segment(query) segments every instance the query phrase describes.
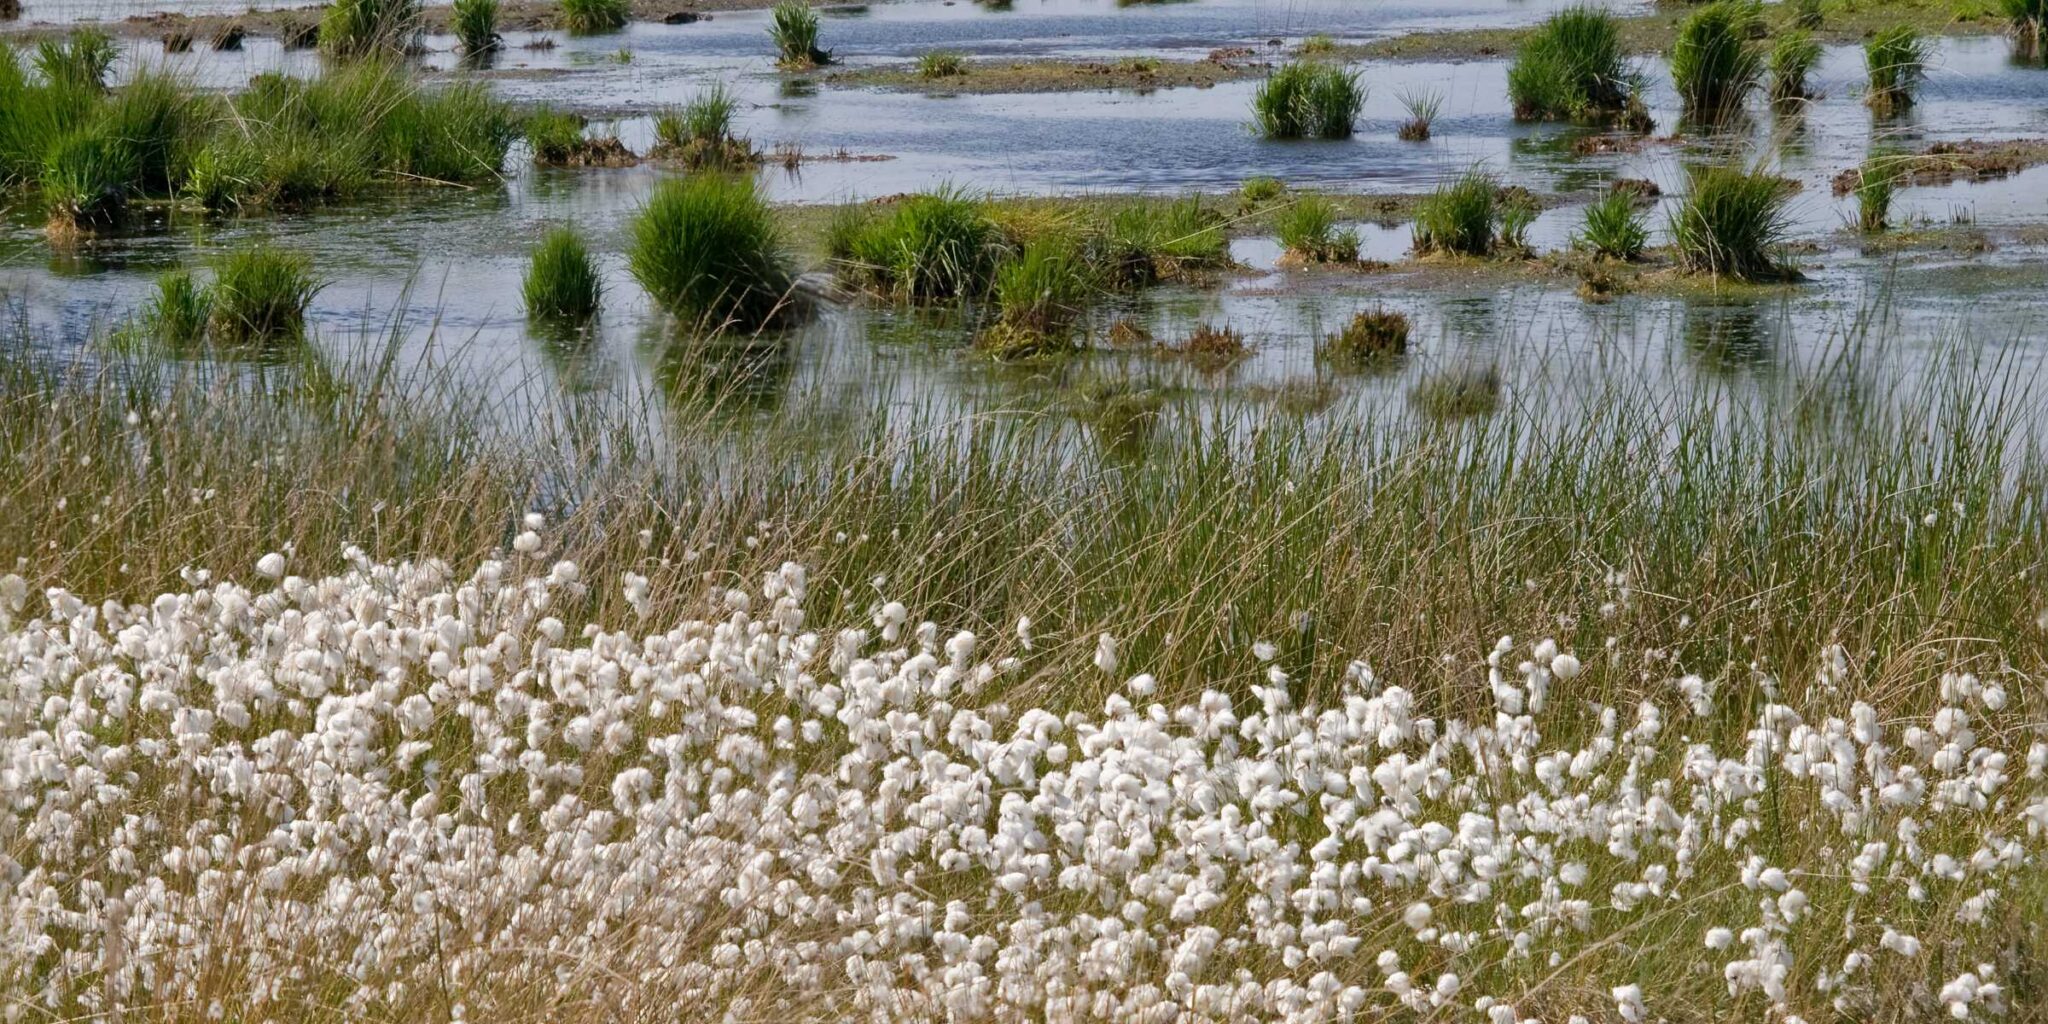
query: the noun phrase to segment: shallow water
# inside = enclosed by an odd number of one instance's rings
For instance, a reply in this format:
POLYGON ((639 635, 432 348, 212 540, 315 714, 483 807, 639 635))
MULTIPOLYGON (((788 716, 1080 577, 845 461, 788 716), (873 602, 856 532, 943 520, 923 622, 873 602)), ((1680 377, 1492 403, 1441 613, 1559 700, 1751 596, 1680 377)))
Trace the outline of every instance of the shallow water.
MULTIPOLYGON (((303 216, 210 223, 188 217, 54 256, 27 210, 11 211, 0 235, 0 295, 54 347, 79 354, 144 300, 156 272, 256 236, 308 250, 329 281, 310 312, 330 352, 397 329, 409 354, 454 361, 472 381, 507 390, 540 376, 570 388, 638 390, 673 382, 676 371, 753 374, 764 405, 794 394, 855 408, 923 403, 961 409, 1054 399, 1100 379, 1161 387, 1185 402, 1339 416, 1360 403, 1399 401, 1418 380, 1451 367, 1498 367, 1510 402, 1543 395, 1558 376, 1627 372, 1670 387, 1705 378, 1737 386, 1824 367, 1848 338, 1882 339, 1882 359, 1907 366, 1960 342, 2037 360, 2048 301, 2048 234, 2017 231, 2048 220, 2048 167, 1998 182, 1904 189, 1897 206, 1904 221, 1971 222, 1999 237, 1990 253, 1866 254, 1843 228, 1854 204, 1829 195, 1829 179, 1861 161, 1873 143, 2048 135, 2048 71, 2012 65, 2001 39, 1944 39, 1920 105, 1900 120, 1875 121, 1860 101, 1861 50, 1831 48, 1816 78, 1823 94, 1793 126, 1762 110, 1734 140, 1804 185, 1790 212, 1810 284, 1744 296, 1625 296, 1607 306, 1586 305, 1564 284, 1499 273, 1276 271, 1271 239, 1238 239, 1232 252, 1248 268, 1212 292, 1167 288, 1118 300, 1096 320, 1125 315, 1169 341, 1198 322, 1228 323, 1250 336, 1252 355, 1229 367, 1201 366, 1146 350, 1102 353, 1055 368, 1000 367, 971 352, 969 330, 879 307, 836 307, 755 358, 724 366, 672 358, 668 330, 624 272, 623 225, 666 170, 540 171, 521 166, 501 191, 413 195, 303 216), (610 285, 606 317, 594 336, 566 344, 530 334, 516 295, 527 243, 544 223, 572 219, 594 238, 610 285), (1412 356, 1375 374, 1346 373, 1317 358, 1318 339, 1358 310, 1385 305, 1414 320, 1412 356)), ((494 76, 505 96, 612 114, 630 145, 645 147, 650 110, 723 80, 743 98, 740 129, 759 143, 887 156, 889 160, 764 169, 765 186, 781 202, 841 201, 953 185, 1010 193, 1226 191, 1255 173, 1302 185, 1398 193, 1424 191, 1476 164, 1538 191, 1590 196, 1614 177, 1643 177, 1680 192, 1687 164, 1731 139, 1657 143, 1631 155, 1572 156, 1569 127, 1515 125, 1507 114, 1504 61, 1377 63, 1361 68, 1372 94, 1355 140, 1270 144, 1244 129, 1251 81, 1200 89, 948 97, 829 86, 789 97, 767 63, 759 14, 719 14, 712 21, 570 40, 546 55, 511 49, 494 76), (1428 144, 1395 141, 1402 89, 1438 88, 1446 105, 1428 144)), ((1057 0, 994 13, 968 5, 886 4, 827 20, 826 41, 854 61, 899 60, 938 44, 978 53, 1172 52, 1321 30, 1356 39, 1438 23, 1496 23, 1540 17, 1546 4, 1371 5, 1220 0, 1118 9, 1105 2, 1057 0)), ((168 57, 139 46, 127 62, 163 62, 223 88, 271 67, 312 68, 316 59, 255 40, 244 53, 168 57)), ((1539 251, 1568 245, 1581 211, 1571 203, 1539 216, 1529 235, 1539 251)), ((1358 223, 1366 257, 1396 261, 1407 251, 1406 224, 1358 223)), ((1663 67, 1648 62, 1652 106, 1665 132, 1677 121, 1663 67)))

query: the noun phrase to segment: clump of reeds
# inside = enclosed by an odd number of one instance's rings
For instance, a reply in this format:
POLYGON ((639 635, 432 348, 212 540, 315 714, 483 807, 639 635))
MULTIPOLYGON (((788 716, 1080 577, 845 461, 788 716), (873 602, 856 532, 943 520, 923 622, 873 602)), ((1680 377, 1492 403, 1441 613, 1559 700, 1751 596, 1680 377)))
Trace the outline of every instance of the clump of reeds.
POLYGON ((594 34, 618 30, 626 24, 631 13, 629 0, 562 0, 560 16, 561 27, 572 34, 594 34))
POLYGON ((62 38, 45 38, 37 43, 33 59, 36 70, 50 86, 90 93, 103 92, 107 87, 107 75, 119 52, 111 36, 101 30, 88 28, 75 31, 62 38))
POLYGON ((983 348, 1002 359, 1022 359, 1069 351, 1074 347, 1075 326, 1092 285, 1091 269, 1074 240, 1055 235, 1028 242, 1016 256, 1002 263, 995 271, 992 291, 997 307, 997 321, 978 339, 983 348))
POLYGON ((1869 84, 1866 102, 1881 115, 1905 109, 1913 104, 1918 86, 1924 77, 1929 53, 1927 45, 1918 31, 1910 26, 1902 25, 1878 33, 1865 44, 1869 84))
POLYGON ((1587 207, 1582 228, 1576 240, 1578 246, 1595 256, 1627 262, 1639 259, 1647 245, 1648 230, 1638 209, 1636 197, 1629 191, 1611 190, 1607 194, 1587 207))
POLYGON ((1341 329, 1325 337, 1322 347, 1327 354, 1348 362, 1361 365, 1381 364, 1399 357, 1407 351, 1411 329, 1410 319, 1403 313, 1383 308, 1358 311, 1341 329))
POLYGON ((2009 29, 2023 56, 2029 56, 2038 52, 2044 41, 2048 41, 2048 0, 1999 0, 1999 9, 2008 20, 2009 29))
POLYGON ((1186 271, 1225 265, 1229 259, 1223 215, 1203 202, 1201 196, 1189 196, 1178 200, 1136 202, 1117 210, 1096 240, 1094 263, 1110 284, 1140 285, 1178 276, 1186 271))
POLYGON ((1756 88, 1764 61, 1750 39, 1756 13, 1742 0, 1717 0, 1698 9, 1681 24, 1670 57, 1671 74, 1687 119, 1706 124, 1722 123, 1739 116, 1750 93, 1756 88))
POLYGON ((124 211, 135 172, 134 160, 127 144, 98 127, 78 129, 59 138, 51 147, 40 176, 40 188, 49 217, 49 232, 54 239, 95 232, 113 224, 124 211))
POLYGON ((979 198, 950 188, 897 201, 886 213, 868 220, 845 242, 847 253, 841 267, 853 276, 886 293, 908 300, 940 299, 979 294, 988 287, 1004 249, 1004 238, 979 198))
POLYGON ((1784 275, 1780 252, 1786 235, 1785 207, 1789 197, 1785 180, 1761 171, 1729 166, 1712 166, 1696 171, 1691 177, 1689 192, 1671 218, 1669 230, 1682 267, 1691 272, 1723 275, 1746 280, 1768 279, 1784 275))
POLYGON ((1412 232, 1413 247, 1418 254, 1484 256, 1493 252, 1496 223, 1503 205, 1498 201, 1499 183, 1493 175, 1475 168, 1464 173, 1452 182, 1442 185, 1418 206, 1412 232))
POLYGON ((319 46, 327 54, 343 57, 361 57, 381 53, 403 53, 414 47, 420 24, 420 0, 333 0, 322 19, 319 30, 319 46))
POLYGON ((1824 25, 1824 14, 1821 0, 1791 0, 1789 5, 1792 11, 1791 22, 1793 28, 1808 32, 1816 31, 1824 25))
POLYGON ((209 307, 208 334, 217 342, 229 344, 265 343, 298 338, 303 333, 305 311, 322 286, 312 271, 311 259, 302 254, 262 244, 230 251, 210 263, 214 278, 207 291, 209 307))
POLYGON ((150 340, 172 348, 192 348, 204 342, 212 312, 211 292, 196 282, 188 270, 178 269, 159 275, 154 293, 142 314, 141 325, 150 340))
POLYGON ((748 178, 713 174, 698 174, 660 184, 632 223, 627 263, 634 277, 662 308, 709 331, 728 327, 753 331, 786 318, 793 282, 775 215, 748 178))
POLYGON ((689 167, 736 168, 754 163, 759 158, 751 144, 736 135, 733 128, 737 103, 736 98, 721 82, 693 95, 681 108, 670 108, 657 113, 654 123, 656 144, 651 156, 680 161, 689 167))
POLYGON ((1623 56, 1617 21, 1608 11, 1584 6, 1569 8, 1551 16, 1523 42, 1508 70, 1508 89, 1515 116, 1521 120, 1607 120, 1623 114, 1634 91, 1634 73, 1623 56))
POLYGON ((479 59, 498 50, 503 42, 497 31, 499 0, 455 0, 452 10, 452 28, 463 54, 471 59, 479 59))
POLYGON ((820 20, 816 12, 803 0, 781 0, 771 11, 770 35, 776 46, 779 66, 788 70, 804 70, 832 63, 831 52, 820 47, 820 20))
POLYGON ((1293 62, 1278 68, 1259 85, 1252 100, 1254 126, 1264 137, 1278 139, 1311 138, 1350 138, 1367 94, 1357 75, 1336 65, 1312 62, 1293 62))
POLYGON ((1257 204, 1267 202, 1278 198, 1286 193, 1286 185, 1279 179, 1268 176, 1253 176, 1245 179, 1241 184, 1238 191, 1240 199, 1246 204, 1257 204))
POLYGON ((1322 56, 1336 52, 1337 42, 1331 35, 1319 33, 1305 37, 1297 48, 1297 52, 1304 56, 1322 56))
POLYGON ((1892 205, 1902 177, 1901 161, 1895 156, 1872 156, 1859 168, 1854 192, 1858 213, 1858 226, 1863 233, 1879 233, 1889 229, 1892 205))
POLYGON ((581 236, 571 225, 558 225, 548 230, 534 247, 522 283, 522 298, 529 318, 559 323, 581 324, 594 318, 600 310, 603 288, 597 266, 581 236))
POLYGON ((1426 141, 1431 137, 1433 124, 1443 108, 1444 96, 1440 91, 1431 89, 1403 91, 1400 99, 1409 116, 1397 130, 1398 138, 1408 141, 1426 141))
POLYGON ((1360 238, 1354 230, 1338 227, 1336 207, 1327 198, 1317 195, 1304 195, 1280 212, 1275 219, 1275 227, 1281 246, 1289 256, 1307 263, 1356 262, 1360 238))
POLYGON ((1768 59, 1771 100, 1781 103, 1809 98, 1808 77, 1822 56, 1822 47, 1807 31, 1792 29, 1781 34, 1773 46, 1768 59))
POLYGON ((1204 321, 1198 323, 1180 338, 1158 346, 1163 353, 1184 358, 1211 368, 1218 368, 1238 361, 1250 355, 1252 350, 1243 332, 1226 323, 1216 324, 1204 321))
POLYGON ((932 80, 958 76, 967 73, 967 62, 964 55, 956 51, 936 50, 922 54, 916 64, 916 70, 919 77, 928 80, 932 80))

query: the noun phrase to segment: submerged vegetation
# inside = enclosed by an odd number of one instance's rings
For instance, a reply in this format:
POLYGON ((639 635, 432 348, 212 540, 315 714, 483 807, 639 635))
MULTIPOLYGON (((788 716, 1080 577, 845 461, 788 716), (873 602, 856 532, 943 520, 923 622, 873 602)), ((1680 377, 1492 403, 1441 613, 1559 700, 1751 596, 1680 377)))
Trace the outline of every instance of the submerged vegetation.
POLYGON ((1357 312, 1343 328, 1324 339, 1322 350, 1324 354, 1358 366, 1382 365, 1402 355, 1407 351, 1411 327, 1409 317, 1399 312, 1382 308, 1357 312))
POLYGON ((1551 16, 1521 44, 1508 70, 1508 93, 1517 119, 1599 121, 1620 116, 1635 93, 1635 75, 1621 51, 1618 26, 1612 14, 1592 6, 1570 7, 1551 16))
POLYGON ((1366 94, 1357 74, 1334 64, 1315 62, 1291 62, 1280 67, 1259 84, 1252 101, 1254 127, 1263 136, 1274 139, 1320 138, 1335 139, 1352 137, 1366 94))
POLYGON ((1671 218, 1669 230, 1682 267, 1692 272, 1721 275, 1743 280, 1770 280, 1787 274, 1781 255, 1786 238, 1786 204, 1789 194, 1786 181, 1764 170, 1715 165, 1696 170, 1690 177, 1689 191, 1671 218))

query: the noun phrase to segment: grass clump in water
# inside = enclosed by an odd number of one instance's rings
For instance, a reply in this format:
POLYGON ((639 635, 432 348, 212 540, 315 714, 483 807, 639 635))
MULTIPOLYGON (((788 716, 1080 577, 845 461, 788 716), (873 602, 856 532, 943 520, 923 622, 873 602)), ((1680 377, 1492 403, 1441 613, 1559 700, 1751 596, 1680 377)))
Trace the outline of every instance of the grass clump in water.
POLYGON ((1508 71, 1508 89, 1515 116, 1518 120, 1605 120, 1623 113, 1634 91, 1634 73, 1623 57, 1618 24, 1611 13, 1592 7, 1572 7, 1554 14, 1523 42, 1508 71))
POLYGON ((1689 272, 1729 276, 1741 280, 1767 280, 1787 276, 1779 255, 1786 235, 1785 206, 1789 197, 1785 181, 1765 172, 1728 166, 1712 166, 1693 173, 1688 194, 1671 218, 1669 229, 1681 266, 1689 272))
POLYGON ((1706 124, 1724 123, 1739 115, 1749 94, 1756 88, 1764 61, 1750 41, 1750 30, 1755 18, 1754 10, 1740 0, 1717 0, 1696 11, 1681 24, 1670 57, 1671 75, 1687 119, 1706 124))
POLYGON ((1616 190, 1587 206, 1582 229, 1576 240, 1579 247, 1598 257, 1630 262, 1640 258, 1648 242, 1648 230, 1638 210, 1634 195, 1629 192, 1616 190))
POLYGON ((943 189, 937 192, 912 196, 893 205, 889 212, 864 223, 845 243, 847 249, 846 268, 880 290, 905 300, 942 299, 977 295, 987 289, 1005 247, 1002 235, 983 202, 959 190, 943 189))
POLYGON ((560 19, 562 28, 574 35, 595 34, 614 31, 624 27, 630 16, 630 0, 562 0, 560 19))
POLYGON ((1017 256, 1002 263, 994 273, 993 292, 998 312, 996 322, 978 339, 983 348, 1002 359, 1023 359, 1073 350, 1075 327, 1093 283, 1092 270, 1073 239, 1055 235, 1028 242, 1017 256))
POLYGON ((1774 45, 1768 59, 1771 98, 1773 102, 1782 103, 1810 98, 1808 78, 1822 56, 1822 46, 1807 32, 1795 29, 1783 33, 1774 45))
POLYGON ((1254 176, 1245 179, 1239 187, 1238 194, 1243 203, 1253 205, 1271 201, 1284 195, 1286 191, 1286 184, 1277 178, 1266 176, 1254 176))
POLYGON ((1307 263, 1356 262, 1360 240, 1354 230, 1337 228, 1336 208, 1327 198, 1315 195, 1308 195, 1300 198, 1278 214, 1275 225, 1278 238, 1286 254, 1307 263))
POLYGON ((474 59, 496 52, 503 42, 496 29, 500 0, 455 0, 452 11, 452 30, 464 55, 474 59))
POLYGON ((603 288, 598 269, 582 238, 572 226, 560 225, 550 229, 533 249, 522 283, 522 298, 529 318, 560 323, 580 324, 595 318, 600 310, 603 288))
POLYGON ((1397 130, 1398 138, 1407 141, 1427 141, 1431 136, 1434 121, 1441 112, 1444 101, 1443 93, 1436 90, 1403 91, 1399 98, 1410 116, 1397 130))
POLYGON ((1418 254, 1485 256, 1493 252, 1495 224, 1501 213, 1498 181, 1490 174, 1474 168, 1466 172, 1453 182, 1440 187, 1418 207, 1412 233, 1413 247, 1418 254))
POLYGON ((750 178, 701 174, 660 184, 632 224, 628 260, 631 273, 662 308, 709 331, 729 326, 748 331, 768 326, 786 318, 793 279, 783 253, 782 237, 772 211, 758 194, 750 178))
POLYGON ((1254 125, 1262 136, 1273 139, 1318 138, 1333 139, 1351 137, 1366 94, 1357 74, 1335 65, 1309 62, 1292 62, 1281 67, 1260 84, 1252 100, 1254 125))
POLYGON ((1999 9, 2008 20, 2011 32, 2023 56, 2031 56, 2037 53, 2044 42, 2048 40, 2048 0, 1999 0, 1999 9))
POLYGON ((380 53, 405 53, 414 46, 420 23, 420 0, 333 0, 322 19, 319 31, 319 44, 322 51, 336 57, 358 58, 380 53))
POLYGON ((196 347, 204 342, 212 311, 212 299, 208 290, 196 283, 189 270, 177 269, 158 276, 155 292, 142 315, 142 327, 149 339, 174 349, 196 347))
POLYGON ((1410 403, 1427 416, 1445 420, 1470 418, 1491 414, 1500 406, 1501 378, 1497 366, 1481 367, 1466 365, 1435 372, 1417 382, 1409 394, 1410 403))
POLYGON ((107 87, 106 77, 119 52, 110 35, 97 29, 81 29, 62 39, 49 38, 38 42, 34 59, 36 69, 46 82, 53 87, 74 89, 90 92, 103 92, 107 87))
POLYGON ((771 11, 770 35, 776 46, 779 66, 787 70, 804 70, 833 63, 831 53, 819 47, 820 21, 817 13, 801 0, 781 0, 771 11))
POLYGON ((1822 0, 1791 0, 1790 7, 1792 12, 1791 23, 1794 29, 1809 32, 1818 31, 1824 24, 1824 14, 1822 0))
POLYGON ((1407 352, 1411 330, 1409 318, 1403 313, 1381 308, 1357 312, 1342 329, 1324 338, 1323 348, 1326 354, 1348 363, 1359 365, 1376 365, 1392 361, 1407 352))
POLYGON ((1869 84, 1866 102, 1881 115, 1905 109, 1913 104, 1918 86, 1924 77, 1929 53, 1927 45, 1916 29, 1902 25, 1880 32, 1865 44, 1869 84))
POLYGON ((1297 53, 1306 56, 1322 56, 1335 53, 1337 49, 1337 41, 1332 35, 1319 33, 1304 38, 1297 48, 1297 53))
POLYGON ((1896 157, 1878 156, 1866 160, 1859 170, 1854 192, 1857 204, 1859 229, 1865 233, 1881 233, 1890 227, 1891 209, 1902 177, 1900 161, 1896 157))
POLYGON ((933 80, 959 76, 967 73, 967 63, 964 55, 955 51, 936 50, 921 55, 915 65, 919 77, 928 80, 933 80))
POLYGON ((48 212, 50 236, 59 239, 93 232, 112 225, 125 210, 130 184, 136 171, 128 145, 97 128, 80 129, 59 139, 49 153, 39 182, 48 212))
POLYGON ((1095 260, 1104 276, 1114 284, 1141 285, 1176 277, 1191 270, 1222 266, 1230 262, 1222 214, 1206 205, 1198 195, 1181 199, 1164 202, 1140 202, 1118 209, 1101 235, 1095 260))
POLYGON ((216 342, 227 344, 257 344, 298 338, 303 334, 305 310, 322 286, 312 274, 311 261, 306 255, 263 245, 234 250, 212 262, 213 280, 209 288, 209 333, 216 342))
POLYGON ((737 168, 755 163, 757 155, 750 143, 734 134, 733 126, 737 100, 722 82, 696 94, 679 109, 667 109, 657 114, 655 120, 656 145, 651 155, 658 158, 679 160, 688 167, 737 168))

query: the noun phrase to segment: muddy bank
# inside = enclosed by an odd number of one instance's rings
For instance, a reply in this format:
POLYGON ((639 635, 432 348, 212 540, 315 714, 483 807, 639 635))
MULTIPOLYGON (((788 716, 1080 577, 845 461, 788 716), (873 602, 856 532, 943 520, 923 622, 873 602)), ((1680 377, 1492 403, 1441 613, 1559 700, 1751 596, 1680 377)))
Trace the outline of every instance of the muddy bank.
POLYGON ((923 75, 916 64, 852 69, 825 73, 819 79, 833 86, 861 86, 930 93, 979 94, 1057 92, 1109 89, 1143 90, 1179 87, 1202 87, 1263 75, 1272 64, 1254 58, 1218 56, 1198 61, 1178 61, 1136 56, 1114 61, 1046 60, 1034 61, 967 60, 958 71, 938 76, 923 75))

